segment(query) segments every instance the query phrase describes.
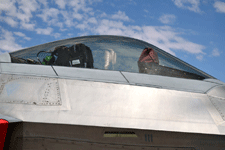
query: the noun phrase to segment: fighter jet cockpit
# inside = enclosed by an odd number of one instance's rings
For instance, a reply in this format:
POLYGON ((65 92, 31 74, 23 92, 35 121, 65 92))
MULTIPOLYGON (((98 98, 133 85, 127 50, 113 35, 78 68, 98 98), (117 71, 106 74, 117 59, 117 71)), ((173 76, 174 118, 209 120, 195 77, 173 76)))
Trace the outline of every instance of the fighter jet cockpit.
POLYGON ((148 74, 181 78, 202 80, 208 78, 213 78, 213 77, 188 64, 166 52, 153 45, 140 40, 135 39, 126 37, 116 36, 87 36, 85 37, 81 37, 68 39, 44 44, 21 50, 10 53, 12 63, 20 63, 42 65, 62 66, 67 67, 75 67, 91 69, 109 70, 148 74))

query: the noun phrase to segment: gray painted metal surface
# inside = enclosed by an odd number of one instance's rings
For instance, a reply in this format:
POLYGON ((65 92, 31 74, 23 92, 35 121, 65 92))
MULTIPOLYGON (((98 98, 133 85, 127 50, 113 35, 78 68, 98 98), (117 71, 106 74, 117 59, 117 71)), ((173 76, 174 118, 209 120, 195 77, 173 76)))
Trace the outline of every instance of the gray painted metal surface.
POLYGON ((209 79, 204 79, 205 82, 209 82, 216 83, 223 85, 225 84, 225 83, 217 79, 207 78, 209 79))
MULTIPOLYGON (((1 74, 1 98, 0 113, 8 115, 23 121, 32 122, 55 123, 81 125, 102 126, 107 127, 130 128, 156 130, 212 134, 218 134, 225 135, 225 125, 223 115, 221 115, 221 111, 225 106, 217 103, 219 101, 209 98, 204 92, 218 84, 201 81, 150 75, 130 73, 126 72, 111 71, 107 71, 92 69, 87 69, 55 67, 56 72, 58 73, 60 78, 52 78, 29 76, 25 69, 20 72, 26 76, 18 75, 1 74), (57 93, 56 86, 51 86, 47 89, 48 81, 57 81, 61 103, 60 105, 42 104, 43 95, 47 91, 56 91, 47 93, 51 104, 51 97, 54 102, 57 93), (127 84, 126 79, 128 80, 131 85, 127 84), (110 81, 114 83, 104 83, 110 81), (114 84, 119 82, 124 84, 114 84)), ((16 69, 9 69, 8 73, 16 74, 16 69)), ((39 66, 37 72, 41 69, 47 66, 39 66)), ((24 66, 36 66, 34 65, 21 65, 24 66)), ((21 66, 12 64, 19 68, 21 66)), ((7 69, 7 63, 4 67, 7 69)))
POLYGON ((22 122, 23 121, 16 118, 11 117, 6 115, 0 114, 0 119, 4 119, 8 121, 10 123, 18 122, 22 122))
POLYGON ((214 88, 213 88, 209 91, 206 93, 210 96, 217 97, 225 100, 225 86, 224 85, 222 86, 218 86, 214 88))
POLYGON ((77 79, 80 80, 98 81, 103 82, 121 83, 125 83, 126 84, 128 83, 124 77, 123 77, 119 71, 110 71, 106 70, 90 69, 83 68, 65 67, 53 66, 53 67, 57 73, 59 78, 77 79))
POLYGON ((212 103, 220 114, 220 115, 225 122, 225 108, 224 110, 225 106, 225 99, 220 98, 216 97, 209 96, 209 98, 212 103))
POLYGON ((83 80, 92 81, 115 83, 129 84, 133 85, 146 86, 152 87, 169 89, 181 91, 187 91, 200 93, 204 93, 216 86, 221 84, 217 83, 207 82, 196 80, 177 78, 154 75, 151 75, 135 73, 112 71, 93 69, 80 68, 64 67, 56 66, 50 67, 52 66, 37 65, 23 64, 5 63, 1 63, 1 73, 6 74, 30 75, 36 76, 53 77, 69 79, 83 80))
POLYGON ((1 73, 7 74, 11 74, 26 75, 40 76, 45 77, 57 77, 57 76, 51 66, 38 65, 24 64, 8 63, 0 63, 1 71, 1 73))
POLYGON ((126 72, 122 72, 122 73, 129 82, 130 84, 135 85, 145 86, 162 88, 165 89, 170 89, 174 90, 191 92, 198 93, 204 93, 211 89, 212 88, 218 85, 218 83, 214 83, 201 81, 197 80, 187 79, 178 78, 170 77, 156 75, 152 75, 135 73, 126 72))
POLYGON ((3 53, 5 54, 1 54, 0 57, 0 62, 3 63, 11 63, 11 58, 9 54, 10 53, 3 53))
POLYGON ((0 103, 15 103, 22 104, 43 105, 61 105, 60 93, 59 92, 59 87, 57 79, 51 78, 36 77, 28 76, 8 75, 4 74, 0 74, 0 103))
MULTIPOLYGON (((107 83, 88 81, 62 79, 58 79, 60 97, 62 102, 62 106, 36 105, 31 105, 2 102, 0 106, 0 112, 27 122, 35 122, 78 125, 84 125, 108 127, 126 128, 143 129, 169 131, 186 132, 193 133, 216 134, 225 135, 225 132, 223 122, 219 124, 214 121, 219 118, 223 120, 221 116, 216 116, 212 115, 215 108, 206 94, 188 92, 140 86, 120 84, 107 83)), ((24 85, 29 83, 29 80, 24 80, 24 85)), ((37 86, 39 82, 34 82, 32 86, 37 86)), ((27 94, 25 91, 20 94, 27 94)), ((54 96, 53 93, 48 96, 54 96)), ((13 98, 17 99, 18 95, 13 98)), ((35 94, 35 89, 32 94, 35 94)))

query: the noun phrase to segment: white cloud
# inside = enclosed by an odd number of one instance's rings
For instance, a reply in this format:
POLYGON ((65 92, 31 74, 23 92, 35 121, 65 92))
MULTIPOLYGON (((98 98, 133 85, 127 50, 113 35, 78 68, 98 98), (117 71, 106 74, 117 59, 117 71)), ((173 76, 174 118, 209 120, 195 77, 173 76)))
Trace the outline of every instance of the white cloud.
POLYGON ((27 40, 31 40, 31 38, 26 36, 24 33, 20 32, 14 32, 15 35, 22 37, 27 40))
POLYGON ((53 19, 51 18, 56 19, 58 19, 59 10, 55 8, 46 8, 45 10, 44 8, 42 12, 44 13, 36 15, 44 20, 43 21, 47 22, 51 19, 49 18, 53 19))
POLYGON ((92 15, 94 15, 93 9, 91 7, 87 7, 88 4, 92 5, 92 4, 96 2, 100 2, 103 0, 56 0, 55 2, 59 7, 60 8, 65 9, 66 7, 67 6, 73 9, 73 10, 75 14, 82 10, 83 12, 88 13, 92 15))
POLYGON ((115 14, 111 16, 113 17, 110 18, 114 19, 126 21, 127 21, 131 20, 129 18, 125 13, 126 12, 119 11, 115 14))
POLYGON ((53 32, 53 28, 52 28, 49 27, 45 29, 39 28, 36 29, 37 34, 49 35, 53 32))
POLYGON ((33 31, 35 26, 35 24, 33 23, 29 23, 21 22, 21 28, 28 30, 29 30, 33 31))
POLYGON ((87 8, 86 6, 86 2, 83 0, 69 0, 68 6, 72 7, 75 13, 76 12, 77 14, 78 11, 83 10, 87 11, 91 8, 87 8), (85 10, 86 9, 88 10, 85 10))
POLYGON ((214 50, 213 48, 212 55, 213 56, 220 56, 221 52, 219 52, 219 51, 216 47, 214 50))
POLYGON ((141 31, 143 29, 139 26, 132 26, 130 27, 134 30, 141 31))
POLYGON ((25 37, 23 38, 29 41, 32 39, 29 37, 25 37))
POLYGON ((114 7, 116 6, 114 3, 110 3, 111 6, 114 7))
POLYGON ((78 13, 73 13, 73 18, 78 19, 76 20, 81 20, 83 17, 83 15, 78 13))
POLYGON ((199 55, 195 57, 200 61, 204 60, 203 59, 203 55, 199 55))
POLYGON ((72 37, 74 35, 72 33, 68 33, 67 36, 72 37))
POLYGON ((92 4, 98 2, 102 2, 104 0, 88 0, 89 4, 92 4))
POLYGON ((46 6, 47 8, 48 4, 47 0, 38 0, 38 2, 42 4, 42 6, 43 4, 45 8, 46 6))
POLYGON ((198 13, 202 13, 202 12, 199 7, 200 3, 200 0, 173 0, 174 3, 177 7, 190 10, 191 11, 198 13))
POLYGON ((14 1, 6 0, 1 0, 0 5, 0 10, 3 11, 8 11, 9 10, 14 6, 15 0, 14 1))
POLYGON ((175 51, 185 51, 194 54, 206 54, 202 51, 206 48, 203 45, 197 44, 190 41, 186 40, 180 36, 179 37, 179 32, 178 32, 174 29, 168 26, 126 26, 120 21, 113 21, 104 19, 98 22, 100 23, 89 31, 96 33, 94 34, 107 35, 119 35, 131 37, 146 41, 174 55, 175 55, 175 51))
POLYGON ((144 10, 147 14, 149 11, 145 9, 144 10))
POLYGON ((4 4, 3 2, 3 6, 1 3, 0 9, 2 7, 4 7, 3 11, 5 11, 6 16, 11 17, 11 19, 9 19, 8 18, 7 23, 14 27, 16 26, 17 19, 18 20, 20 20, 22 28, 28 29, 29 30, 33 30, 32 27, 33 26, 28 26, 26 25, 30 24, 30 19, 33 17, 32 12, 36 11, 39 7, 39 4, 34 0, 28 0, 30 1, 24 0, 17 1, 13 0, 10 0, 12 1, 8 1, 4 4), (13 17, 13 21, 11 20, 13 17))
POLYGON ((55 0, 55 3, 60 7, 58 8, 65 9, 66 2, 63 0, 55 0))
POLYGON ((4 21, 12 27, 16 27, 18 25, 18 21, 17 23, 13 18, 9 17, 5 17, 4 20, 4 21))
POLYGON ((123 33, 114 32, 115 30, 120 31, 124 30, 126 29, 126 25, 125 27, 122 22, 118 21, 113 21, 104 19, 102 20, 101 20, 99 25, 97 26, 96 27, 94 31, 98 33, 99 34, 109 34, 116 35, 120 35, 123 33))
POLYGON ((37 0, 22 0, 18 1, 19 6, 18 4, 19 9, 23 10, 23 12, 27 14, 37 10, 40 6, 39 5, 36 1, 37 0))
POLYGON ((27 14, 19 12, 19 14, 18 12, 16 16, 17 18, 17 19, 21 20, 21 21, 26 23, 30 21, 30 18, 33 16, 31 14, 27 14))
POLYGON ((16 17, 17 13, 17 9, 15 5, 16 1, 14 0, 8 1, 10 0, 2 0, 0 4, 0 10, 6 13, 8 15, 6 16, 16 17))
POLYGON ((2 1, 0 4, 0 10, 4 11, 6 14, 6 16, 13 17, 22 21, 22 22, 26 22, 26 23, 30 21, 30 17, 31 18, 33 17, 32 12, 36 11, 39 7, 39 4, 34 0, 22 0, 18 1, 14 0, 5 0, 7 1, 2 1), (17 3, 17 7, 16 5, 17 3))
POLYGON ((59 33, 55 33, 54 36, 56 38, 60 37, 62 35, 59 33))
POLYGON ((82 24, 77 24, 76 27, 77 28, 81 30, 88 29, 89 28, 89 24, 88 26, 87 22, 83 22, 82 24))
POLYGON ((33 17, 32 12, 36 11, 40 6, 39 5, 35 0, 20 0, 22 1, 18 1, 18 10, 19 8, 17 15, 18 18, 22 21, 28 22, 31 20, 29 19, 33 17))
POLYGON ((107 15, 104 11, 100 16, 101 17, 107 17, 107 15))
POLYGON ((35 25, 36 24, 30 23, 30 19, 33 17, 32 12, 36 11, 39 7, 40 8, 38 3, 34 0, 18 0, 20 1, 12 0, 8 0, 6 1, 2 1, 0 4, 0 10, 2 10, 6 17, 5 16, 4 21, 10 25, 11 26, 15 28, 20 20, 21 29, 22 28, 29 30, 33 30, 35 25))
POLYGON ((88 19, 88 23, 89 22, 93 24, 97 24, 97 20, 93 17, 92 17, 88 19))
POLYGON ((175 22, 176 18, 176 16, 171 14, 166 14, 162 15, 159 19, 159 21, 165 24, 170 24, 175 22))
MULTIPOLYGON (((63 17, 63 21, 64 19, 63 24, 64 22, 67 27, 75 26, 77 24, 73 22, 74 15, 73 17, 69 12, 65 11, 60 11, 60 12, 63 17)), ((79 19, 79 16, 75 16, 78 17, 79 19)))
POLYGON ((216 8, 216 11, 220 13, 225 13, 225 2, 216 1, 214 4, 214 8, 216 8))
POLYGON ((203 50, 205 47, 201 45, 188 41, 181 37, 179 35, 173 28, 166 26, 154 27, 156 26, 145 26, 147 27, 143 27, 143 33, 145 34, 145 38, 146 38, 148 42, 153 43, 153 45, 156 45, 165 50, 171 53, 172 50, 186 51, 187 52, 194 54, 202 53, 203 55, 203 50))
POLYGON ((65 23, 67 26, 68 27, 74 26, 75 25, 72 20, 68 19, 65 21, 65 23))
POLYGON ((14 32, 14 34, 21 37, 25 37, 26 35, 24 33, 20 32, 14 32))
POLYGON ((85 8, 81 8, 83 12, 88 13, 93 15, 93 10, 92 12, 93 9, 89 7, 83 7, 85 8))
POLYGON ((1 30, 0 45, 1 45, 0 49, 6 51, 10 52, 13 51, 20 49, 24 48, 23 47, 15 42, 15 38, 13 37, 13 33, 9 31, 2 29, 1 30))
POLYGON ((66 24, 65 21, 66 23, 68 19, 71 20, 72 20, 68 13, 65 11, 61 11, 55 8, 45 8, 43 9, 41 14, 37 14, 38 17, 42 18, 43 21, 47 23, 48 26, 56 26, 60 28, 60 30, 63 30, 64 24, 66 24), (59 17, 61 15, 64 17, 59 17))
MULTIPOLYGON (((47 23, 49 27, 51 25, 60 27, 61 32, 62 31, 64 26, 70 27, 75 26, 73 27, 77 26, 77 23, 73 20, 80 21, 85 19, 91 23, 95 23, 97 21, 93 20, 95 19, 87 20, 87 18, 89 18, 87 13, 91 14, 95 13, 92 10, 92 8, 87 7, 86 1, 80 0, 75 0, 77 1, 71 0, 67 1, 56 1, 56 2, 61 8, 65 8, 67 6, 70 8, 65 10, 61 10, 54 8, 44 8, 41 13, 41 14, 36 15, 44 20, 43 21, 47 23)), ((87 1, 90 3, 97 2, 95 1, 87 1)))

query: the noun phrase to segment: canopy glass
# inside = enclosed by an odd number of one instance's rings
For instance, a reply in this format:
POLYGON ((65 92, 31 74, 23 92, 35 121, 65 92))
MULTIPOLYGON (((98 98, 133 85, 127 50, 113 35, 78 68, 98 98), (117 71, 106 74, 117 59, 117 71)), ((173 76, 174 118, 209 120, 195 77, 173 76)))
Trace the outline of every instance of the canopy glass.
MULTIPOLYGON (((29 48, 24 49, 10 53, 13 63, 31 63, 35 64, 46 65, 46 63, 42 63, 47 56, 51 56, 54 51, 56 47, 63 46, 69 47, 73 47, 76 52, 76 44, 82 43, 83 44, 90 48, 92 54, 93 60, 93 65, 92 69, 97 69, 110 70, 130 72, 139 73, 145 73, 157 75, 168 76, 183 78, 197 79, 201 80, 207 78, 213 78, 213 77, 194 67, 177 58, 153 45, 143 41, 131 38, 118 36, 87 36, 83 37, 80 37, 57 41, 36 46, 29 48), (157 53, 158 57, 159 63, 144 63, 141 65, 137 63, 142 53, 142 51, 146 48, 151 48, 157 53), (44 51, 46 52, 39 52, 44 51)), ((70 65, 66 65, 65 67, 88 67, 86 66, 72 65, 70 62, 70 65)), ((76 63, 79 63, 80 56, 79 58, 76 58, 76 63)), ((58 65, 56 62, 49 65, 58 65)), ((59 56, 54 56, 56 61, 59 56)), ((75 60, 68 60, 72 62, 75 62, 75 60)))

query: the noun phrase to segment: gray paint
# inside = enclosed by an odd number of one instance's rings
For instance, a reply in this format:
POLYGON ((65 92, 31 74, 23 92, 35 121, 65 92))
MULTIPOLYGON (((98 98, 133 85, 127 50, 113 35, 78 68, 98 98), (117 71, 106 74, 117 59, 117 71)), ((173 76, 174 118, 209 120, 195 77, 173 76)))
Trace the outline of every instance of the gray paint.
POLYGON ((0 62, 3 63, 11 63, 11 58, 9 54, 10 53, 3 53, 5 54, 1 54, 0 57, 0 62))
POLYGON ((122 72, 122 73, 126 78, 128 80, 130 84, 135 85, 145 86, 162 88, 165 89, 169 89, 174 90, 191 92, 198 93, 204 93, 208 91, 210 89, 218 85, 217 83, 213 83, 196 80, 188 79, 177 78, 164 76, 154 75, 142 74, 136 73, 122 72))
POLYGON ((41 76, 48 77, 57 77, 51 66, 38 65, 24 64, 8 63, 0 63, 1 69, 1 73, 10 74, 27 75, 41 76))
POLYGON ((204 93, 216 86, 221 84, 196 80, 178 78, 162 76, 157 75, 153 75, 134 73, 104 70, 94 69, 68 67, 54 66, 36 65, 26 64, 4 63, 0 63, 1 70, 0 68, 1 73, 6 74, 30 75, 36 76, 53 77, 65 79, 71 79, 91 81, 102 82, 112 83, 129 84, 134 85, 151 87, 174 90, 191 92, 200 93, 204 93))
POLYGON ((8 121, 10 123, 18 122, 22 122, 22 120, 14 118, 15 117, 11 117, 0 113, 0 119, 4 119, 8 121))
POLYGON ((21 104, 42 105, 61 105, 61 102, 59 90, 58 80, 54 78, 35 77, 29 76, 10 75, 4 74, 0 74, 0 79, 1 77, 0 84, 0 103, 14 103, 21 104))
POLYGON ((209 79, 204 79, 205 82, 209 82, 221 84, 221 85, 225 84, 225 83, 217 79, 207 78, 209 79))
POLYGON ((225 86, 218 86, 216 87, 215 87, 208 91, 207 94, 210 96, 217 97, 223 99, 224 99, 225 102, 225 86))
MULTIPOLYGON (((210 113, 210 107, 204 105, 203 101, 208 99, 207 94, 198 94, 194 95, 190 92, 186 92, 148 87, 119 84, 75 80, 63 79, 58 79, 61 100, 63 105, 67 102, 69 107, 62 109, 63 106, 35 105, 31 105, 12 103, 1 103, 0 108, 0 113, 3 113, 26 122, 37 122, 59 124, 81 125, 105 127, 130 128, 137 129, 157 130, 195 133, 216 134, 225 135, 225 133, 218 130, 218 125, 215 123, 214 118, 210 113)), ((38 95, 38 90, 33 90, 32 95, 38 95)), ((27 94, 25 91, 20 94, 27 94)), ((15 100, 19 97, 15 95, 15 100)), ((34 86, 38 85, 35 81, 34 86)), ((28 82, 26 79, 24 82, 28 82)))
POLYGON ((220 114, 220 115, 223 119, 225 122, 225 99, 223 99, 215 97, 209 96, 209 98, 212 103, 220 114))
POLYGON ((119 83, 128 84, 126 80, 121 74, 119 71, 109 71, 105 70, 91 69, 83 68, 65 67, 53 66, 53 67, 57 73, 59 78, 75 79, 82 80, 96 81, 103 82, 119 83))

